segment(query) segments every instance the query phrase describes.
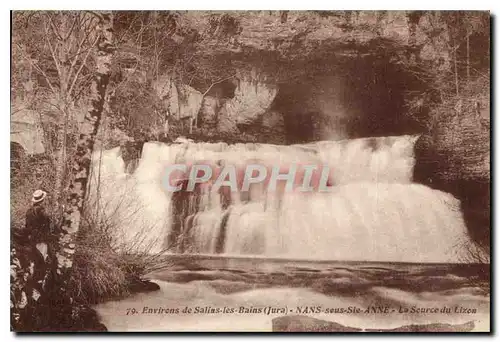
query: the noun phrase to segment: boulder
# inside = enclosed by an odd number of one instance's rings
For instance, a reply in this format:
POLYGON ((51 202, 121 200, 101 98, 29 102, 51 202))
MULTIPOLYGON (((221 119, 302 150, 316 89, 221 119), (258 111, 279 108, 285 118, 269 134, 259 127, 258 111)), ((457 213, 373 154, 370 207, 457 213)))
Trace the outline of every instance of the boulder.
POLYGON ((235 91, 235 96, 224 104, 228 116, 234 119, 236 125, 240 126, 251 125, 265 113, 270 107, 278 91, 277 85, 262 83, 257 80, 251 79, 241 79, 235 91))
POLYGON ((198 118, 202 126, 207 127, 214 127, 217 123, 217 115, 219 110, 220 102, 218 98, 210 96, 205 96, 202 102, 198 118))
POLYGON ((163 101, 165 106, 170 114, 175 119, 196 118, 202 104, 203 96, 199 91, 188 85, 180 84, 173 80, 171 76, 167 74, 160 77, 152 83, 153 88, 159 98, 163 101))
POLYGON ((236 134, 247 129, 252 126, 261 126, 263 116, 270 108, 278 92, 278 88, 275 84, 268 82, 266 76, 253 67, 250 71, 246 70, 241 70, 238 74, 238 84, 235 90, 234 97, 225 101, 220 110, 218 116, 218 129, 222 132, 228 134, 236 134))
POLYGON ((39 118, 39 114, 34 111, 26 109, 22 109, 15 112, 11 117, 11 142, 18 143, 29 155, 45 153, 45 149, 43 144, 44 138, 42 126, 39 118))

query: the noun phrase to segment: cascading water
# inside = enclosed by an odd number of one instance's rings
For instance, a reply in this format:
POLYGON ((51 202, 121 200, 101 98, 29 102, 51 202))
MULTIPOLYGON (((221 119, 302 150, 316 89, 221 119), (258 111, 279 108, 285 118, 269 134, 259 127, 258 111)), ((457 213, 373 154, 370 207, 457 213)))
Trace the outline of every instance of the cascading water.
POLYGON ((176 251, 198 253, 224 253, 232 255, 259 255, 274 257, 372 261, 435 262, 460 262, 463 255, 461 248, 468 240, 458 200, 448 194, 411 182, 414 163, 413 146, 416 140, 415 136, 400 136, 336 141, 325 141, 301 145, 282 146, 262 144, 185 143, 164 144, 153 142, 145 144, 139 165, 133 174, 127 174, 118 148, 96 153, 94 157, 94 186, 99 175, 99 197, 94 190, 92 200, 99 198, 99 207, 120 229, 119 237, 127 244, 134 243, 157 253, 167 246, 174 246, 176 251), (162 184, 165 166, 177 163, 216 162, 242 166, 249 161, 257 161, 264 165, 326 164, 330 166, 334 187, 332 192, 285 193, 280 195, 266 192, 257 186, 248 193, 233 193, 228 197, 208 188, 189 194, 180 192, 174 195, 164 190, 162 184))

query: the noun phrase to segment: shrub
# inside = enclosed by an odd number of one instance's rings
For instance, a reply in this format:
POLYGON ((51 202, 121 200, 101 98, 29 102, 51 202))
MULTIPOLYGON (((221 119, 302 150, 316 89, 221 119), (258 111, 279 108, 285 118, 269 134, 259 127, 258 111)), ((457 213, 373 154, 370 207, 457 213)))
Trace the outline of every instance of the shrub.
MULTIPOLYGON (((133 241, 126 245, 117 240, 117 226, 113 221, 112 217, 98 217, 88 207, 84 214, 81 226, 76 238, 76 249, 74 257, 71 284, 72 297, 79 303, 86 304, 92 304, 129 295, 132 288, 140 290, 142 276, 144 275, 159 256, 150 254, 148 247, 141 244, 148 229, 144 229, 135 236, 133 241)), ((50 197, 53 172, 50 169, 50 164, 45 157, 30 157, 23 168, 13 175, 11 181, 11 229, 21 229, 25 223, 25 214, 31 205, 31 198, 33 191, 40 188, 49 191, 48 208, 50 213, 51 203, 50 197)), ((58 222, 54 216, 52 222, 58 222)), ((131 211, 131 215, 136 214, 131 211)))
POLYGON ((135 291, 148 290, 148 284, 141 279, 161 256, 150 253, 148 246, 142 246, 141 241, 147 229, 136 235, 131 243, 126 245, 117 240, 117 227, 111 219, 96 221, 94 216, 87 212, 77 238, 76 245, 77 246, 74 258, 71 289, 75 298, 80 302, 86 304, 94 304, 108 300, 125 297, 135 291))

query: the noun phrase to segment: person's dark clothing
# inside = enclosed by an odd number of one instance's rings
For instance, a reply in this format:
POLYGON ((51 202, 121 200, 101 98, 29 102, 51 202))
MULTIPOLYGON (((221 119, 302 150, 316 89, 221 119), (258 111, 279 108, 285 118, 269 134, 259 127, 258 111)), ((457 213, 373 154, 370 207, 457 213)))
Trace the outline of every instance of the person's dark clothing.
POLYGON ((35 279, 42 278, 46 270, 46 266, 53 261, 54 256, 59 235, 59 230, 52 226, 50 218, 42 206, 34 205, 26 212, 26 221, 24 229, 14 231, 14 240, 20 255, 20 259, 24 262, 34 261, 35 265, 35 279), (46 244, 46 255, 42 255, 42 252, 37 248, 37 244, 46 244))
POLYGON ((33 206, 27 211, 26 216, 26 230, 28 230, 30 235, 30 239, 34 244, 44 242, 48 243, 52 241, 51 233, 51 221, 44 208, 40 206, 33 206))

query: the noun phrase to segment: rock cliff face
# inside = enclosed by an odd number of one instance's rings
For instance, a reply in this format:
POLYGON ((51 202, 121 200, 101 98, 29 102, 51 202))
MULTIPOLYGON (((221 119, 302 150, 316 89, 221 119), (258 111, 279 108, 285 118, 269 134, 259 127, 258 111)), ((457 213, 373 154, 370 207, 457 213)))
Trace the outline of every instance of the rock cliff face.
POLYGON ((431 130, 423 134, 416 145, 416 164, 414 172, 414 181, 420 182, 434 188, 449 192, 461 200, 461 208, 471 236, 489 251, 490 237, 490 150, 490 118, 481 116, 471 105, 460 111, 443 109, 442 115, 431 130))
POLYGON ((439 21, 441 13, 404 11, 244 11, 222 12, 194 12, 178 13, 179 24, 205 34, 202 39, 206 54, 228 53, 235 55, 252 51, 274 53, 277 59, 300 60, 316 57, 320 54, 327 54, 326 50, 336 50, 334 54, 345 55, 360 49, 366 49, 364 53, 370 53, 371 47, 376 45, 385 46, 396 44, 406 46, 415 46, 420 57, 430 60, 436 60, 440 57, 447 59, 447 54, 428 45, 428 32, 432 27, 437 31, 433 34, 447 34, 443 21, 439 21), (425 46, 425 50, 419 50, 425 46))
MULTIPOLYGON (((195 52, 189 58, 194 70, 207 70, 210 75, 209 81, 191 81, 189 86, 193 91, 184 92, 186 103, 192 103, 184 113, 199 116, 197 135, 201 138, 217 136, 237 140, 262 141, 259 135, 251 134, 253 126, 262 127, 262 118, 270 113, 283 115, 283 127, 274 128, 274 133, 285 138, 281 143, 289 143, 325 139, 338 139, 365 136, 416 133, 422 128, 408 113, 407 103, 421 96, 429 82, 425 75, 429 69, 435 74, 450 71, 452 59, 449 50, 452 37, 445 12, 385 11, 254 11, 206 12, 190 11, 171 14, 177 26, 173 37, 178 44, 191 44, 195 52)), ((173 117, 178 117, 179 89, 187 86, 178 81, 171 83, 172 75, 162 82, 161 89, 174 89, 167 107, 173 117)), ((425 113, 431 104, 424 101, 419 110, 425 113)))

